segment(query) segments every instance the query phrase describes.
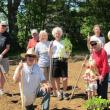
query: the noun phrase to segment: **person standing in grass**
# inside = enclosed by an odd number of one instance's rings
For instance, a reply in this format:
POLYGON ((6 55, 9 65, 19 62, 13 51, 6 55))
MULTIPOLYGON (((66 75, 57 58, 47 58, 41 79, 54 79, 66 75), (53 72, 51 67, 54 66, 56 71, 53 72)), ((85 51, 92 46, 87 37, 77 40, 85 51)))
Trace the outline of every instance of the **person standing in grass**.
POLYGON ((41 30, 39 34, 39 41, 40 41, 35 47, 35 52, 38 57, 38 64, 40 68, 44 74, 45 77, 48 82, 49 78, 49 68, 50 62, 48 52, 49 45, 48 36, 47 32, 45 30, 41 30))
POLYGON ((103 47, 102 49, 102 45, 97 37, 91 37, 90 42, 90 44, 92 48, 92 52, 91 56, 92 54, 92 59, 95 61, 99 74, 97 82, 98 88, 97 87, 97 92, 98 96, 100 96, 105 99, 107 99, 108 84, 108 75, 109 71, 108 60, 106 51, 105 51, 103 47))
POLYGON ((64 45, 61 41, 62 36, 63 32, 61 28, 59 27, 55 27, 54 29, 53 27, 52 34, 55 40, 50 43, 49 49, 49 53, 52 58, 52 81, 53 91, 54 95, 56 93, 59 100, 66 99, 68 98, 68 96, 66 92, 67 88, 68 74, 68 66, 67 59, 68 57, 65 51, 63 51, 63 55, 61 57, 62 52, 61 54, 61 50, 64 50, 64 45), (62 78, 63 84, 63 92, 59 89, 61 88, 60 83, 60 78, 62 78))
POLYGON ((0 26, 0 64, 2 68, 0 68, 0 95, 3 95, 4 94, 4 90, 2 89, 4 89, 5 79, 3 74, 8 72, 9 68, 8 53, 9 49, 10 51, 10 46, 11 42, 10 44, 11 40, 9 34, 7 31, 7 27, 8 25, 6 21, 1 21, 0 26), (1 71, 3 70, 6 72, 1 71))
POLYGON ((37 42, 39 42, 39 40, 38 31, 36 29, 32 29, 31 32, 32 38, 30 39, 29 40, 27 47, 27 49, 31 48, 35 48, 35 44, 36 46, 37 42))
MULTIPOLYGON (((109 68, 109 76, 108 80, 110 83, 110 41, 103 46, 105 47, 104 48, 107 53, 108 60, 109 68)), ((110 40, 110 31, 108 33, 108 39, 110 40)))
POLYGON ((27 110, 35 110, 33 104, 36 98, 36 97, 41 96, 42 96, 42 110, 49 110, 50 95, 49 90, 50 92, 50 88, 48 83, 45 79, 44 75, 40 69, 38 65, 38 64, 35 63, 37 58, 36 54, 33 48, 29 48, 31 49, 28 49, 26 53, 25 58, 26 61, 24 62, 20 62, 16 69, 14 74, 13 79, 16 83, 19 82, 20 91, 21 95, 21 98, 25 100, 22 100, 22 102, 24 105, 26 109, 27 110))
POLYGON ((84 67, 86 67, 85 73, 82 75, 84 76, 82 76, 86 83, 86 90, 88 98, 89 99, 95 96, 96 96, 97 88, 97 84, 98 74, 99 76, 98 70, 95 63, 96 62, 92 59, 91 55, 88 62, 84 64, 84 67))

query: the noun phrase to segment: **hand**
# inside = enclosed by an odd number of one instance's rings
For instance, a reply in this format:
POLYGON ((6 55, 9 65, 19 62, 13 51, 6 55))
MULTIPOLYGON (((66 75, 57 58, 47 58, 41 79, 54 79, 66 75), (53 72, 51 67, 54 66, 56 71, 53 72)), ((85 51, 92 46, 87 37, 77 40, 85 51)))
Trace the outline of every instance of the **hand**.
POLYGON ((4 57, 2 56, 4 55, 0 54, 0 60, 4 57))
POLYGON ((22 69, 23 65, 23 61, 22 60, 20 61, 18 66, 20 70, 22 69))
POLYGON ((44 83, 41 88, 41 90, 46 91, 44 92, 49 92, 51 89, 50 85, 48 83, 44 83))
POLYGON ((101 83, 104 79, 105 78, 101 75, 99 75, 98 78, 101 83))

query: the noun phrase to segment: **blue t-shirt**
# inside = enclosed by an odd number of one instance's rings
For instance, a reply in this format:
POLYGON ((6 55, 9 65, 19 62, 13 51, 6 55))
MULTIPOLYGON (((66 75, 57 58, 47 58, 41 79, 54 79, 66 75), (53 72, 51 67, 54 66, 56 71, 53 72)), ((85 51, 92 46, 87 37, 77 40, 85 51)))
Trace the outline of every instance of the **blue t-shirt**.
POLYGON ((48 49, 50 42, 48 41, 44 41, 46 42, 38 42, 40 43, 36 44, 35 48, 35 51, 38 57, 38 65, 41 67, 49 67, 50 62, 48 53, 48 49))

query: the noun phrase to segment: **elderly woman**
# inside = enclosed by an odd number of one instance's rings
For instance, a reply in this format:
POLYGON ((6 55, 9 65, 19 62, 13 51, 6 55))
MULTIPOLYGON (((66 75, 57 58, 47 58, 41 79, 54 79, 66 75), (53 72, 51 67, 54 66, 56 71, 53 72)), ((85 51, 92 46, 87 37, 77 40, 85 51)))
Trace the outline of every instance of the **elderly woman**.
POLYGON ((63 32, 61 28, 59 27, 55 27, 54 29, 53 27, 52 34, 55 39, 55 40, 50 43, 50 47, 49 48, 50 55, 52 58, 53 63, 52 64, 52 82, 54 93, 56 89, 57 96, 59 100, 66 99, 68 98, 66 91, 67 89, 67 84, 68 74, 68 70, 67 59, 68 57, 65 52, 63 55, 61 60, 60 57, 60 53, 63 48, 64 50, 64 45, 61 41, 61 39, 63 32), (64 92, 60 91, 60 78, 62 78, 63 84, 63 91, 64 92))
POLYGON ((27 49, 31 48, 35 48, 35 46, 39 40, 38 31, 36 29, 32 29, 31 32, 32 38, 30 39, 29 40, 27 47, 27 49))
POLYGON ((103 49, 99 40, 97 37, 91 37, 90 42, 90 44, 92 48, 92 57, 94 60, 98 69, 99 74, 97 82, 98 86, 97 91, 98 96, 100 96, 105 99, 107 99, 107 95, 108 85, 108 78, 109 68, 107 59, 107 55, 104 49, 103 49))
POLYGON ((21 96, 22 100, 23 98, 22 103, 24 103, 26 110, 34 110, 33 102, 35 101, 36 96, 41 95, 39 96, 43 96, 42 103, 42 110, 49 110, 49 106, 50 96, 48 92, 49 90, 49 86, 47 82, 46 83, 45 78, 42 72, 37 64, 35 63, 36 59, 36 52, 35 54, 34 49, 30 48, 31 49, 28 49, 26 54, 25 57, 26 61, 24 63, 20 62, 15 71, 13 78, 15 82, 19 82, 21 96))
MULTIPOLYGON (((109 69, 110 67, 110 41, 103 46, 105 47, 104 48, 107 53, 108 59, 109 69)), ((108 33, 108 39, 110 40, 110 30, 108 33)), ((109 77, 108 81, 110 82, 110 70, 109 73, 109 77)))
POLYGON ((6 21, 1 21, 0 26, 0 63, 1 67, 3 67, 3 69, 1 68, 0 69, 0 95, 3 95, 4 94, 4 90, 2 89, 4 89, 5 79, 3 74, 8 72, 9 68, 8 56, 8 52, 10 49, 11 40, 8 32, 7 31, 7 27, 8 25, 6 21), (4 69, 5 71, 6 72, 1 71, 4 69))
POLYGON ((39 34, 39 41, 40 41, 35 47, 35 51, 38 57, 38 64, 40 68, 44 74, 47 81, 49 78, 49 66, 50 62, 48 52, 49 45, 48 36, 47 32, 45 30, 41 30, 39 34))

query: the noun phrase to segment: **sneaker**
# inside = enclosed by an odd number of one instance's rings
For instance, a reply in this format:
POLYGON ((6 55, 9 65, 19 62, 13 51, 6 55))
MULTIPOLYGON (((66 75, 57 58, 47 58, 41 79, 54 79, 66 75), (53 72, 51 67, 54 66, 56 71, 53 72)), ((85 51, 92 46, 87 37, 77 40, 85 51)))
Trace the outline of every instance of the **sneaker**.
POLYGON ((57 98, 59 101, 63 100, 63 96, 62 95, 58 95, 60 96, 57 96, 57 98))
POLYGON ((68 93, 63 93, 63 99, 65 100, 69 100, 69 96, 68 93))
POLYGON ((0 91, 0 96, 4 95, 4 92, 1 88, 0 91))
POLYGON ((63 96, 62 92, 58 92, 60 93, 57 93, 57 98, 59 101, 63 100, 63 96))

